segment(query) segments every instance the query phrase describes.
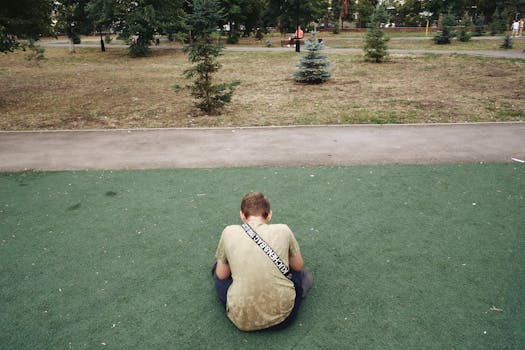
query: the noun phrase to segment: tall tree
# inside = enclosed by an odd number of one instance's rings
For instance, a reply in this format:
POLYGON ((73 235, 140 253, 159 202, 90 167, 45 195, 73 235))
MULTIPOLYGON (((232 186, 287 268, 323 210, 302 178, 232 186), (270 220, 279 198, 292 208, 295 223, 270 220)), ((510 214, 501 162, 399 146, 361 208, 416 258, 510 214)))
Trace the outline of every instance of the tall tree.
POLYGON ((105 51, 104 46, 104 42, 102 36, 104 32, 109 33, 112 29, 114 23, 116 22, 117 18, 115 2, 112 0, 90 0, 86 7, 86 12, 88 16, 91 20, 94 26, 96 31, 100 33, 101 39, 101 47, 102 51, 105 51))
POLYGON ((54 1, 50 0, 18 0, 16 1, 2 1, 0 11, 0 52, 7 52, 16 49, 19 45, 19 39, 38 39, 40 36, 50 34, 52 30, 51 26, 52 22, 51 15, 54 1))
POLYGON ((80 43, 80 35, 85 34, 90 34, 93 28, 93 24, 86 12, 86 6, 89 0, 62 0, 54 2, 57 7, 58 20, 57 25, 58 30, 63 31, 67 34, 70 42, 70 52, 75 52, 74 44, 80 43))
POLYGON ((149 54, 149 46, 156 32, 169 34, 185 28, 185 13, 182 5, 182 0, 121 0, 117 2, 116 13, 117 20, 114 24, 115 29, 121 32, 122 36, 132 39, 129 52, 130 56, 145 56, 149 54))
POLYGON ((268 7, 265 14, 265 22, 270 26, 279 26, 282 33, 289 32, 295 32, 297 25, 305 26, 312 22, 320 22, 326 15, 329 4, 327 0, 269 0, 268 7))
POLYGON ((372 15, 379 1, 375 0, 362 0, 357 3, 356 9, 359 17, 358 18, 358 25, 361 27, 366 27, 368 23, 370 23, 372 15))

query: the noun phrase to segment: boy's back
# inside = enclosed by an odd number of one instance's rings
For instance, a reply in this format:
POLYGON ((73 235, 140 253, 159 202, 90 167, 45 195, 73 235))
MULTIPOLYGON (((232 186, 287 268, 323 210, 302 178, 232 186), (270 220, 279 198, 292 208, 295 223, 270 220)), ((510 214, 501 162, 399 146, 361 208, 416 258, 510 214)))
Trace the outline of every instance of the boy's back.
MULTIPOLYGON (((231 321, 241 330, 254 330, 269 327, 280 323, 288 316, 294 305, 296 295, 293 282, 284 276, 258 245, 253 242, 240 225, 233 225, 225 228, 222 234, 217 251, 217 258, 230 265, 233 281, 228 291, 227 302, 227 313, 231 321)), ((257 220, 251 220, 247 223, 268 243, 283 260, 287 266, 289 265, 288 256, 296 255, 299 251, 299 247, 293 234, 287 225, 278 224, 274 225, 269 225, 257 220)))

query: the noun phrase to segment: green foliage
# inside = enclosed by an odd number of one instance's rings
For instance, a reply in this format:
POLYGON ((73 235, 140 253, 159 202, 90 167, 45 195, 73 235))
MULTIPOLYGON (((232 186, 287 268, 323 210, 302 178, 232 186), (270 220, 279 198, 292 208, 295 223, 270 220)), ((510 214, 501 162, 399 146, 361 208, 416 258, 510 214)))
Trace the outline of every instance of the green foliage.
POLYGON ((358 14, 358 26, 361 27, 366 27, 368 23, 372 22, 371 21, 371 16, 373 15, 376 3, 376 1, 372 0, 362 0, 357 3, 355 7, 358 14))
POLYGON ((485 30, 484 23, 485 21, 484 16, 481 16, 477 18, 476 19, 474 22, 474 36, 483 36, 485 30))
POLYGON ((443 16, 440 33, 433 37, 434 43, 441 45, 446 44, 450 44, 453 38, 456 34, 452 29, 456 22, 454 16, 450 14, 443 16))
POLYGON ((333 34, 339 34, 340 32, 340 25, 338 21, 337 24, 336 22, 333 28, 333 34))
POLYGON ((378 26, 380 25, 375 25, 367 30, 366 39, 364 48, 365 54, 365 60, 378 63, 384 62, 388 58, 387 47, 388 38, 384 37, 384 31, 378 26))
POLYGON ((192 95, 195 99, 195 103, 196 107, 207 113, 215 113, 226 104, 230 102, 231 98, 236 86, 240 84, 238 81, 213 85, 213 75, 219 70, 221 66, 217 61, 217 57, 221 54, 223 47, 221 43, 217 43, 214 36, 218 23, 223 17, 222 13, 216 0, 194 0, 193 5, 193 12, 189 19, 189 24, 194 35, 193 41, 186 50, 188 53, 188 60, 195 65, 184 72, 185 78, 193 80, 193 84, 189 87, 192 95))
POLYGON ((308 84, 319 84, 323 83, 329 79, 331 75, 326 69, 330 66, 327 56, 320 54, 320 51, 324 49, 324 43, 318 40, 315 32, 314 32, 311 39, 305 41, 305 45, 307 53, 301 57, 298 66, 299 70, 294 73, 294 79, 296 82, 308 84))
POLYGON ((471 40, 472 36, 469 32, 469 28, 472 24, 472 22, 470 18, 466 16, 465 16, 462 21, 460 30, 458 34, 458 39, 462 42, 467 42, 471 40))
MULTIPOLYGON (((109 32, 113 24, 113 23, 117 21, 117 16, 118 6, 116 5, 114 0, 90 0, 86 5, 85 9, 87 16, 91 19, 93 24, 95 28, 98 32, 109 32)), ((110 42, 106 40, 106 44, 110 42)))
POLYGON ((55 3, 50 0, 18 0, 16 1, 2 1, 0 8, 0 52, 10 52, 21 47, 18 39, 38 39, 40 36, 52 33, 50 14, 55 3))
POLYGON ((365 54, 365 60, 367 61, 379 63, 383 62, 388 59, 387 47, 387 43, 389 39, 384 36, 384 30, 380 26, 381 21, 386 21, 386 12, 382 7, 378 7, 374 12, 371 17, 372 24, 371 22, 367 31, 364 48, 365 54))
POLYGON ((229 44, 238 44, 240 38, 240 34, 237 32, 230 32, 228 36, 227 37, 226 42, 229 44))
POLYGON ((29 50, 29 53, 25 55, 25 59, 29 61, 35 62, 38 65, 41 61, 45 59, 44 53, 45 49, 38 45, 36 45, 34 40, 33 39, 29 39, 28 43, 23 45, 23 47, 24 51, 29 50))
POLYGON ((493 14, 492 17, 492 21, 489 27, 490 29, 490 33, 493 35, 505 32, 507 27, 506 22, 506 21, 503 16, 499 9, 496 9, 493 14))
POLYGON ((280 0, 268 0, 268 2, 265 6, 264 18, 265 22, 268 26, 279 26, 281 33, 294 33, 298 24, 306 28, 307 24, 314 22, 320 22, 326 15, 329 4, 328 0, 290 0, 286 1, 280 0))
POLYGON ((6 27, 4 27, 0 25, 0 52, 6 53, 8 52, 12 52, 16 49, 19 48, 20 44, 19 43, 13 35, 8 34, 5 28, 6 27))
POLYGON ((505 49, 512 49, 513 47, 513 41, 511 36, 506 34, 501 45, 500 44, 500 48, 505 49))
POLYGON ((93 28, 93 22, 86 12, 86 7, 88 3, 88 0, 62 0, 57 3, 57 12, 58 16, 57 18, 56 29, 61 32, 65 32, 73 44, 80 44, 80 34, 88 34, 92 32, 93 28))
POLYGON ((460 40, 462 42, 467 42, 471 40, 472 36, 468 31, 467 28, 463 27, 460 31, 458 35, 458 40, 460 40))

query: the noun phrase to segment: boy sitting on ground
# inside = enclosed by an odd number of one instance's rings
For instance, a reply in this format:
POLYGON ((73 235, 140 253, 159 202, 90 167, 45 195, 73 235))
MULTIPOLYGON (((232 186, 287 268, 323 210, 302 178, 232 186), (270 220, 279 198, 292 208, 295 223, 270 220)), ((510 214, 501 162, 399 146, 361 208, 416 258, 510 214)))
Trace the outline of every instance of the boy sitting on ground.
POLYGON ((213 268, 213 274, 217 293, 226 310, 228 317, 239 330, 247 331, 266 329, 282 329, 289 325, 296 316, 303 298, 312 284, 312 275, 309 269, 305 268, 298 244, 290 228, 283 224, 269 225, 272 215, 268 199, 261 193, 251 192, 244 196, 241 203, 240 217, 244 225, 234 225, 226 227, 222 233, 216 253, 217 260, 213 268))

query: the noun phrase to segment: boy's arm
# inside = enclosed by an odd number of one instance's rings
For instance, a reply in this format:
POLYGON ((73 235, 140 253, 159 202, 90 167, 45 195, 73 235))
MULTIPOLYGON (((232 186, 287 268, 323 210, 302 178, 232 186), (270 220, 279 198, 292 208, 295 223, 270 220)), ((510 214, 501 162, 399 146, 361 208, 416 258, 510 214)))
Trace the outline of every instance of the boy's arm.
POLYGON ((224 280, 230 277, 231 273, 231 271, 229 265, 229 264, 222 262, 219 258, 217 261, 216 271, 215 272, 217 276, 220 280, 224 280))
POLYGON ((301 271, 304 265, 304 262, 300 252, 298 252, 294 255, 289 257, 289 260, 290 266, 293 270, 297 271, 301 271))

